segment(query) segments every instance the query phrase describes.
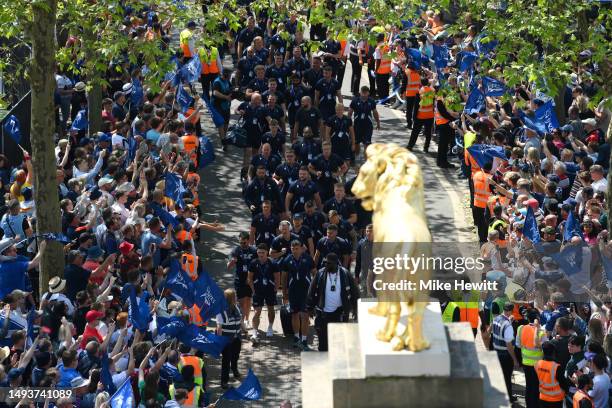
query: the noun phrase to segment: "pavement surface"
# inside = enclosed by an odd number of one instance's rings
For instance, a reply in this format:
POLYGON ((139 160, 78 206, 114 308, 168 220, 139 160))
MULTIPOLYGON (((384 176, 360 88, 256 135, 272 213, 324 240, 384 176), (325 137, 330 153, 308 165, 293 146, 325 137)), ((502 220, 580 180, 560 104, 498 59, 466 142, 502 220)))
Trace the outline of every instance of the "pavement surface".
MULTIPOLYGON (((202 121, 204 133, 210 136, 216 145, 216 161, 200 172, 202 178, 200 195, 204 221, 217 221, 225 225, 225 232, 203 232, 198 248, 198 255, 203 258, 205 267, 222 288, 233 287, 233 271, 228 271, 225 266, 230 252, 237 244, 237 236, 239 232, 248 230, 250 223, 250 214, 241 197, 240 171, 242 160, 242 150, 231 146, 228 152, 223 152, 219 146, 217 134, 208 116, 204 113, 202 121)), ((474 253, 478 248, 469 210, 467 183, 456 175, 457 170, 440 169, 435 164, 435 155, 422 153, 422 140, 418 141, 414 152, 419 159, 424 174, 426 206, 430 229, 436 243, 461 243, 462 252, 474 253)), ((278 311, 273 326, 276 334, 271 338, 262 337, 261 344, 254 346, 244 338, 239 363, 239 371, 245 375, 249 367, 253 368, 263 387, 263 397, 260 402, 237 403, 223 400, 218 403, 217 407, 278 407, 283 400, 290 400, 294 407, 301 407, 301 393, 300 352, 292 347, 291 340, 283 338, 278 311)), ((410 132, 405 126, 404 111, 378 106, 382 128, 373 134, 373 142, 394 142, 400 145, 406 145, 410 132)), ((207 359, 208 390, 211 394, 211 402, 216 400, 223 391, 220 387, 220 360, 207 359)), ((347 107, 351 99, 349 87, 351 69, 348 63, 343 84, 344 103, 347 107)), ((268 324, 266 314, 264 310, 260 327, 265 330, 268 324)), ((434 139, 429 150, 436 152, 437 146, 434 139)), ((366 85, 367 77, 365 71, 362 75, 362 85, 366 85)), ((311 347, 316 348, 316 340, 311 337, 311 347)), ((357 160, 358 164, 363 162, 363 152, 357 160)), ((238 382, 229 383, 237 387, 238 382)))

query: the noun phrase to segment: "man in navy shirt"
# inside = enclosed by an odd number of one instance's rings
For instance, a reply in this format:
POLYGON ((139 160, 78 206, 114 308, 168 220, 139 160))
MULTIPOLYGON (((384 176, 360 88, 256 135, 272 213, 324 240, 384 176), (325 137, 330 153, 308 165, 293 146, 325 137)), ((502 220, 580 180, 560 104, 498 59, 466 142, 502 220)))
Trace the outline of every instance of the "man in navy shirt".
POLYGON ((335 115, 328 118, 325 122, 325 139, 330 140, 332 145, 332 152, 338 155, 348 164, 353 161, 354 163, 355 136, 352 121, 348 116, 344 115, 344 106, 341 104, 337 104, 335 108, 335 115))
POLYGON ((303 213, 298 213, 293 215, 292 219, 293 225, 293 232, 297 235, 309 254, 313 256, 315 252, 314 247, 313 233, 309 226, 304 224, 304 217, 303 213))
POLYGON ((299 237, 291 231, 291 226, 290 221, 284 220, 280 222, 279 227, 280 234, 274 238, 271 245, 270 256, 273 259, 279 264, 283 261, 284 258, 290 254, 291 247, 291 243, 295 240, 299 240, 299 237))
POLYGON ((246 88, 245 95, 248 100, 255 93, 263 94, 264 92, 268 90, 268 81, 265 77, 265 67, 262 65, 258 65, 254 67, 255 77, 248 84, 246 88))
POLYGON ((322 200, 325 201, 332 197, 333 193, 333 187, 336 182, 336 178, 345 173, 348 168, 343 159, 337 155, 332 153, 332 147, 330 142, 327 141, 322 143, 322 153, 313 159, 308 167, 311 173, 315 175, 315 178, 319 191, 322 200))
POLYGON ((296 154, 298 162, 302 165, 309 165, 313 160, 316 157, 322 152, 321 143, 314 138, 313 132, 310 127, 305 127, 303 130, 303 138, 302 142, 294 143, 292 147, 296 154))
POLYGON ((350 260, 351 247, 347 241, 337 236, 338 234, 338 229, 337 225, 331 224, 327 226, 327 236, 320 239, 316 246, 314 260, 318 268, 323 267, 323 261, 328 254, 333 252, 333 253, 337 254, 343 266, 348 267, 350 260))
POLYGON ((335 114, 336 98, 338 103, 342 104, 343 101, 340 89, 340 85, 336 79, 332 78, 333 68, 328 65, 323 68, 323 78, 318 81, 315 87, 315 106, 320 110, 323 121, 335 114))
POLYGON ((264 243, 269 246, 277 233, 280 220, 279 217, 271 212, 271 202, 266 200, 262 204, 262 212, 254 216, 251 223, 250 234, 250 244, 259 244, 264 243))
POLYGON ((309 350, 307 339, 309 328, 309 317, 307 309, 307 301, 308 291, 312 278, 316 272, 314 262, 310 255, 304 250, 304 247, 298 239, 291 242, 291 254, 284 259, 280 266, 282 274, 283 302, 288 302, 290 310, 292 314, 292 326, 294 334, 294 347, 300 347, 305 351, 309 350))
POLYGON ((303 57, 301 47, 297 46, 292 49, 292 58, 286 62, 286 66, 289 73, 295 73, 301 78, 306 72, 310 67, 310 63, 307 59, 303 57))
POLYGON ((354 207, 353 203, 345 198, 346 194, 344 185, 342 183, 338 183, 334 185, 334 197, 333 197, 326 201, 323 210, 326 214, 327 213, 332 210, 337 211, 341 218, 351 224, 355 224, 357 221, 357 214, 354 207))
MULTIPOLYGON (((304 221, 304 225, 308 226, 311 230, 313 235, 313 239, 316 244, 322 237, 325 232, 324 226, 325 222, 325 216, 319 211, 317 211, 315 205, 313 201, 310 201, 305 204, 304 221)), ((312 252, 313 257, 315 252, 312 252)))
POLYGON ((237 82, 242 88, 246 88, 255 76, 255 72, 254 70, 257 65, 258 60, 257 59, 253 47, 249 46, 247 50, 246 56, 240 58, 237 64, 236 69, 237 67, 236 76, 237 82))
POLYGON ((265 177, 271 177, 274 173, 275 169, 279 166, 281 162, 281 158, 277 155, 273 154, 271 145, 268 143, 263 143, 261 149, 261 153, 256 155, 252 157, 251 162, 251 166, 250 173, 253 174, 256 168, 263 166, 265 169, 265 177))
POLYGON ((261 144, 261 137, 266 126, 266 121, 265 110, 262 105, 262 99, 260 94, 255 91, 250 98, 250 102, 244 102, 238 107, 237 112, 241 115, 244 122, 244 128, 247 134, 247 148, 245 148, 243 160, 243 174, 241 174, 241 178, 245 178, 251 157, 257 152, 261 144))
POLYGON ((314 200, 318 208, 321 208, 321 201, 316 184, 311 180, 306 166, 302 166, 299 171, 299 180, 290 185, 289 189, 285 198, 285 209, 287 216, 290 214, 304 211, 304 206, 307 201, 314 200))
POLYGON ((372 116, 376 122, 376 126, 377 130, 380 130, 380 118, 376 108, 376 103, 374 99, 370 97, 370 91, 367 86, 363 86, 359 96, 353 98, 349 107, 349 117, 353 117, 355 136, 355 156, 359 156, 360 144, 363 143, 364 151, 371 142, 373 130, 372 116))
POLYGON ((281 212, 283 208, 281 201, 280 192, 277 183, 270 177, 266 177, 266 168, 261 163, 257 167, 255 174, 256 176, 246 188, 244 192, 244 199, 252 214, 256 214, 261 210, 263 201, 269 200, 272 204, 272 210, 276 213, 281 212))
POLYGON ((248 276, 248 283, 253 292, 253 305, 255 312, 252 323, 253 329, 251 339, 255 344, 258 340, 258 331, 262 309, 264 304, 267 306, 269 326, 266 332, 267 337, 273 337, 273 323, 275 319, 275 313, 276 295, 280 287, 280 273, 277 265, 268 258, 268 246, 260 243, 257 247, 257 259, 250 262, 248 276))
POLYGON ((284 202, 288 190, 291 184, 298 180, 300 165, 296 161, 296 156, 293 149, 288 149, 285 153, 285 162, 278 166, 275 171, 273 176, 279 185, 283 201, 284 202))
POLYGON ((252 260, 256 258, 257 254, 256 247, 249 244, 249 232, 241 232, 239 236, 239 245, 233 249, 230 255, 230 259, 226 266, 228 270, 235 266, 234 285, 242 313, 242 321, 248 324, 252 300, 252 291, 250 287, 247 283, 248 273, 248 268, 252 260))
POLYGON ((322 61, 319 56, 314 56, 312 59, 312 67, 306 70, 304 74, 304 81, 308 88, 311 96, 313 99, 315 96, 315 88, 318 82, 323 78, 322 61))
POLYGON ((287 77, 289 73, 288 68, 283 63, 283 55, 278 51, 274 56, 274 63, 266 68, 265 75, 269 79, 273 78, 277 80, 279 90, 283 91, 286 89, 286 85, 287 77))
POLYGON ((238 33, 237 38, 237 54, 239 57, 242 56, 244 48, 251 45, 255 37, 263 35, 263 31, 255 25, 255 19, 252 15, 247 18, 247 26, 238 33))

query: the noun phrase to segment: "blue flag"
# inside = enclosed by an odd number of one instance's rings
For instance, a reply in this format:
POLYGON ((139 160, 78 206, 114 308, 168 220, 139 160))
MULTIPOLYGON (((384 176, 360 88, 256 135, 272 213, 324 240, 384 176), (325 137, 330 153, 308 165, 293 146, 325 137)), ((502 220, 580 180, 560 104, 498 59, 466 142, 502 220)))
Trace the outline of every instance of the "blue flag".
POLYGON ((165 172, 165 186, 164 195, 173 200, 177 204, 179 208, 184 208, 185 204, 183 197, 183 195, 187 190, 181 177, 180 177, 175 173, 169 172, 165 172))
POLYGON ((232 387, 223 394, 220 399, 223 399, 237 401, 242 401, 259 400, 262 396, 262 390, 260 382, 251 369, 249 369, 248 373, 241 385, 237 388, 232 387))
POLYGON ((165 288, 169 289, 174 294, 182 298, 183 303, 188 307, 192 307, 195 302, 194 295, 195 290, 193 281, 181 266, 178 260, 175 258, 170 261, 170 271, 167 277, 165 288))
POLYGON ((536 244, 540 242, 540 235, 535 216, 532 207, 528 206, 523 228, 523 233, 525 237, 529 239, 532 243, 536 244))
POLYGON ((433 57, 436 68, 441 69, 448 67, 449 57, 449 53, 448 48, 445 44, 440 46, 433 44, 433 57))
POLYGON ((544 135, 546 132, 544 126, 540 123, 539 125, 535 120, 535 118, 530 117, 526 115, 525 111, 520 110, 519 113, 519 117, 526 127, 538 133, 538 135, 544 135))
POLYGON ((21 139, 20 123, 18 119, 15 115, 10 115, 4 119, 3 128, 4 133, 9 136, 18 144, 20 143, 21 139))
POLYGON ((198 278, 194 283, 194 299, 195 303, 200 309, 200 315, 203 321, 206 322, 223 311, 226 307, 226 303, 223 291, 219 287, 216 282, 212 279, 206 271, 202 270, 199 274, 198 278))
POLYGON ((179 221, 166 210, 158 203, 152 202, 149 207, 153 210, 153 214, 160 219, 165 226, 170 225, 174 227, 179 226, 179 221))
POLYGON ((502 160, 508 160, 505 154, 504 148, 500 146, 481 144, 474 144, 468 148, 468 151, 476 161, 481 168, 485 166, 486 163, 491 163, 496 157, 502 160))
POLYGON ((104 386, 105 391, 112 395, 116 392, 116 388, 114 384, 112 379, 112 375, 110 372, 110 365, 108 355, 106 351, 107 350, 103 350, 101 361, 100 380, 104 386))
POLYGON ((149 323, 151 319, 151 315, 147 301, 148 295, 148 291, 143 291, 138 301, 136 294, 136 289, 132 285, 129 299, 130 301, 128 310, 129 320, 134 327, 142 332, 144 332, 148 330, 149 323))
POLYGON ((71 130, 76 130, 80 131, 83 130, 87 130, 88 126, 87 110, 83 109, 78 112, 72 124, 71 130))
POLYGON ((555 112, 552 100, 550 100, 535 110, 535 119, 536 123, 544 129, 546 133, 550 133, 555 129, 559 129, 560 125, 555 112))
POLYGON ((485 96, 478 88, 474 88, 469 95, 464 108, 464 112, 468 114, 475 114, 486 108, 485 100, 485 96))
POLYGON ((53 240, 58 241, 64 244, 70 243, 72 240, 64 234, 62 233, 43 233, 45 234, 41 234, 41 237, 47 240, 53 240))
POLYGON ((144 93, 143 88, 141 82, 138 78, 132 78, 132 89, 131 96, 130 101, 131 99, 131 105, 134 107, 140 107, 143 103, 144 97, 144 93))
POLYGON ((507 93, 507 87, 503 82, 493 78, 489 77, 483 77, 482 82, 485 96, 493 96, 491 97, 501 96, 507 93))
POLYGON ((201 136, 199 139, 200 153, 199 168, 203 168, 215 161, 215 154, 214 147, 211 140, 206 136, 201 136))
POLYGON ((178 334, 177 338, 180 342, 212 356, 218 358, 225 347, 231 339, 229 336, 220 336, 206 330, 206 328, 190 324, 178 334))
POLYGON ((560 269, 568 276, 570 276, 581 272, 582 266, 582 245, 567 245, 558 253, 550 254, 550 257, 558 264, 560 269))
POLYGON ((194 101, 194 98, 186 91, 182 85, 181 85, 177 87, 176 97, 176 101, 179 106, 182 113, 186 113, 189 108, 194 101))
POLYGON ((412 48, 406 48, 405 51, 405 55, 407 60, 406 62, 408 66, 411 66, 415 68, 413 69, 420 69, 422 65, 423 55, 418 49, 412 48))
POLYGON ((179 317, 175 316, 168 318, 160 316, 156 316, 157 325, 158 329, 158 334, 162 335, 166 335, 170 337, 177 338, 182 331, 185 330, 188 324, 184 320, 179 317))
POLYGON ((489 39, 485 33, 481 33, 476 39, 475 43, 475 47, 478 53, 481 57, 485 56, 485 57, 489 55, 496 47, 498 45, 498 41, 489 39))
POLYGON ((180 69, 181 75, 181 79, 190 83, 198 81, 201 75, 202 67, 201 62, 199 56, 194 56, 180 69))
POLYGON ((134 406, 134 397, 133 390, 131 385, 130 378, 127 378, 125 382, 121 385, 115 394, 109 400, 111 408, 130 408, 134 406))
POLYGON ((210 102, 210 101, 206 95, 205 94, 202 98, 208 110, 212 120, 216 128, 222 127, 225 123, 225 121, 223 117, 214 107, 210 102))
POLYGON ((477 54, 473 52, 462 51, 460 54, 459 70, 462 72, 466 71, 472 67, 477 58, 477 54))
POLYGON ((578 236, 583 239, 583 235, 581 229, 580 224, 576 218, 575 219, 574 211, 570 211, 567 219, 565 225, 563 233, 563 241, 570 241, 573 236, 578 236))

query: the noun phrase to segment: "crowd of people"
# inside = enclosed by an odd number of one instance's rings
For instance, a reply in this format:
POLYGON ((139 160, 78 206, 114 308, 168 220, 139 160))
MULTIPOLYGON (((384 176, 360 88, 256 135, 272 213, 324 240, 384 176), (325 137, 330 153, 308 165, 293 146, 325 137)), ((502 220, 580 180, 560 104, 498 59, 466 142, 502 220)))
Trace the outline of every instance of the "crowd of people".
MULTIPOLYGON (((162 319, 178 319, 188 326, 226 337, 221 355, 221 388, 242 378, 238 363, 244 337, 256 347, 265 346, 260 329, 262 309, 267 311, 266 338, 278 335, 273 326, 277 313, 296 350, 311 351, 313 322, 318 350, 327 351, 327 324, 354 319, 359 296, 373 297, 371 214, 350 193, 365 150, 381 123, 377 105, 394 102, 406 110, 406 146, 413 151, 422 131, 424 153, 437 140, 436 164, 443 169, 454 168, 455 157, 461 165, 460 174, 469 183, 472 212, 487 269, 482 276, 500 283, 498 292, 449 294, 443 301, 444 322, 467 321, 476 332, 482 321, 482 337, 498 354, 512 400, 511 374, 521 364, 525 373, 527 407, 557 406, 573 399, 575 407, 608 407, 610 299, 603 263, 612 256, 606 228, 610 114, 605 101, 590 101, 600 86, 590 76, 597 67, 585 63, 569 83, 563 111, 568 117, 561 127, 539 131, 533 115, 552 99, 527 83, 506 90, 511 102, 486 93, 486 81, 492 78, 503 83, 503 66, 483 73, 477 60, 464 70, 463 56, 478 49, 478 22, 468 15, 463 33, 449 34, 441 14, 427 11, 413 24, 391 28, 373 17, 346 22, 350 36, 316 24, 308 26, 301 11, 247 12, 238 31, 222 25, 230 40, 217 46, 203 45, 203 29, 196 21, 174 28, 172 18, 152 6, 143 10, 125 9, 124 34, 132 41, 151 41, 177 56, 177 73, 161 83, 159 92, 143 85, 146 67, 123 54, 109 62, 104 94, 101 132, 87 130, 87 79, 61 65, 56 71, 57 178, 63 234, 37 235, 31 157, 24 149, 22 164, 12 169, 1 155, 0 177, 7 196, 0 223, 0 300, 0 384, 5 387, 71 388, 75 398, 54 401, 55 406, 106 407, 113 392, 129 381, 139 407, 211 407, 208 378, 203 350, 162 333, 162 319), (196 247, 201 231, 221 232, 225 226, 199 219, 208 210, 200 201, 201 167, 210 163, 210 138, 225 151, 230 143, 244 149, 241 174, 245 212, 253 219, 239 235, 226 267, 235 274, 234 287, 225 289, 222 309, 212 317, 172 289, 177 277, 176 260, 187 279, 198 283, 206 273, 196 247), (39 293, 38 267, 49 238, 63 242, 66 265, 62 275, 50 278, 47 293, 39 293), (178 72, 196 60, 199 84, 189 83, 178 72), (578 247, 579 273, 571 271, 561 256, 578 247), (347 63, 351 63, 350 102, 345 102, 341 91, 347 63), (209 111, 220 117, 211 128, 201 117, 209 111), (476 90, 486 98, 473 110, 471 97, 476 90), (484 155, 469 149, 480 145, 499 153, 484 155), (180 33, 178 45, 170 42, 172 29, 180 33), (144 326, 139 321, 143 314, 150 317, 144 326)), ((77 50, 80 40, 75 32, 65 46, 77 50)))

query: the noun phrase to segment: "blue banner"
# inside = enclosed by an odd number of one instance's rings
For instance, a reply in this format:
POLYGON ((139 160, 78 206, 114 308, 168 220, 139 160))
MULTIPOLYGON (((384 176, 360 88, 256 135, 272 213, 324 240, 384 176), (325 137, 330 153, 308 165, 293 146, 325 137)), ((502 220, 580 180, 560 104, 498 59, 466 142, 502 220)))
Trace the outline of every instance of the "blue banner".
POLYGON ((501 96, 507 93, 508 90, 506 86, 503 82, 493 78, 489 77, 482 77, 482 83, 485 96, 489 96, 494 97, 501 96))
POLYGON ((540 242, 540 235, 535 216, 532 207, 528 206, 523 228, 523 233, 525 237, 529 239, 532 243, 536 244, 540 242))
POLYGON ((467 149, 468 151, 476 161, 479 167, 483 168, 487 163, 491 163, 496 157, 504 160, 508 160, 505 154, 504 148, 500 146, 481 144, 474 144, 467 149))
POLYGON ((237 401, 244 401, 259 400, 262 396, 262 388, 260 382, 251 369, 249 369, 248 373, 241 385, 237 388, 232 387, 223 394, 220 399, 223 399, 237 401))
POLYGON ((418 49, 412 48, 405 48, 405 55, 407 60, 406 63, 409 67, 410 66, 414 67, 414 69, 420 69, 422 65, 423 55, 418 49))
POLYGON ((202 270, 199 274, 198 278, 194 283, 194 299, 195 303, 200 309, 200 315, 203 321, 206 322, 223 311, 226 307, 226 303, 224 294, 217 284, 209 275, 206 271, 202 270))
POLYGON ((183 331, 181 331, 177 337, 180 342, 212 356, 218 358, 225 347, 231 339, 229 336, 220 336, 206 330, 206 327, 200 327, 192 324, 187 326, 183 331))
POLYGON ((206 95, 203 95, 202 98, 214 124, 216 128, 222 127, 225 123, 225 121, 223 117, 214 107, 210 102, 210 101, 206 95))
POLYGON ((180 265, 179 260, 175 258, 170 261, 170 271, 166 279, 165 288, 171 290, 172 293, 182 298, 183 303, 188 307, 192 307, 195 302, 194 295, 194 282, 180 265))
POLYGON ((175 173, 171 172, 165 172, 165 186, 164 195, 169 198, 173 200, 180 209, 184 208, 185 204, 183 197, 183 195, 187 190, 181 177, 175 173))
POLYGON ((193 103, 194 102, 194 98, 190 96, 188 92, 186 91, 182 85, 181 85, 177 87, 176 96, 176 101, 179 106, 182 113, 185 113, 193 103))
POLYGON ((167 336, 175 338, 179 336, 179 333, 183 331, 187 326, 189 324, 179 317, 175 316, 168 318, 160 316, 156 316, 157 326, 158 330, 158 334, 167 336))
POLYGON ((443 45, 439 46, 434 44, 433 47, 433 57, 436 68, 441 69, 448 67, 449 57, 449 51, 447 46, 443 45))
POLYGON ((117 391, 110 399, 110 408, 130 408, 134 406, 134 396, 129 376, 124 383, 120 387, 117 391))
POLYGON ((486 109, 485 96, 478 88, 474 88, 469 95, 464 108, 464 112, 468 114, 473 114, 481 112, 485 107, 486 109))
POLYGON ((200 154, 199 167, 203 168, 214 162, 215 158, 215 153, 214 146, 211 140, 206 136, 202 136, 199 138, 200 154))
POLYGON ((150 319, 151 321, 151 315, 147 301, 148 299, 148 291, 143 291, 139 299, 137 299, 136 293, 136 289, 133 285, 130 292, 128 312, 129 320, 135 329, 145 332, 148 330, 150 319))
POLYGON ((87 130, 88 126, 88 122, 87 111, 88 110, 84 109, 78 112, 72 124, 71 130, 79 130, 77 131, 87 130))
POLYGON ((154 216, 158 217, 165 226, 171 225, 175 227, 179 225, 179 221, 166 210, 162 208, 160 204, 152 201, 149 205, 153 212, 154 216))
POLYGON ((581 272, 582 266, 582 244, 576 245, 570 244, 564 246, 562 250, 558 253, 554 253, 549 256, 559 265, 559 269, 563 271, 567 276, 571 276, 581 272))
POLYGON ((104 386, 105 391, 112 395, 116 392, 116 388, 114 384, 112 379, 112 375, 110 372, 110 364, 107 352, 108 351, 104 350, 103 351, 101 359, 100 380, 104 386))
POLYGON ((471 69, 478 56, 477 55, 477 54, 473 52, 461 51, 460 54, 459 54, 461 58, 459 64, 459 69, 461 72, 465 72, 469 69, 471 69))
POLYGON ((580 224, 576 218, 575 219, 574 211, 570 211, 564 227, 563 234, 563 241, 570 241, 573 236, 578 236, 583 239, 583 236, 580 224))
POLYGON ((143 88, 141 82, 138 78, 132 78, 132 82, 131 103, 132 107, 139 107, 143 104, 144 100, 144 93, 143 88))
POLYGON ((190 83, 198 81, 200 79, 202 68, 201 62, 199 56, 196 56, 191 58, 180 70, 181 74, 181 79, 190 83))
POLYGON ((21 135, 20 124, 18 118, 14 115, 10 115, 4 120, 3 129, 4 133, 10 136, 15 142, 15 143, 19 144, 21 140, 21 135))
POLYGON ((560 125, 555 112, 552 100, 550 100, 535 110, 535 119, 536 123, 544 128, 545 132, 550 133, 555 129, 559 129, 560 125))
POLYGON ((485 57, 489 55, 496 47, 498 45, 498 41, 489 39, 486 34, 482 33, 476 39, 475 43, 475 47, 478 53, 481 57, 485 57))

